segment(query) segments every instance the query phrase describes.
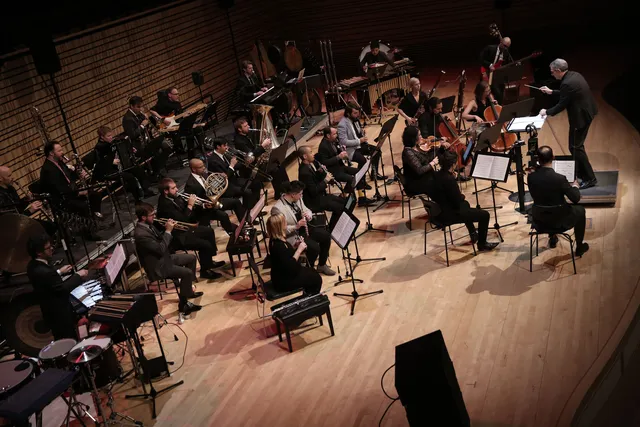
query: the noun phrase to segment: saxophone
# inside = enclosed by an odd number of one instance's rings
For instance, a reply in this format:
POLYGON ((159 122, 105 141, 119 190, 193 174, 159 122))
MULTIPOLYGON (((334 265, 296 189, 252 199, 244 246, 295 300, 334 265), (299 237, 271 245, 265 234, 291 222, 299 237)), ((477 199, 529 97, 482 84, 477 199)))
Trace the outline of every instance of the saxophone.
POLYGON ((268 138, 271 139, 271 146, 265 149, 265 152, 259 156, 256 162, 256 166, 264 165, 268 163, 273 149, 278 147, 281 145, 277 139, 277 138, 269 113, 273 107, 268 105, 253 104, 255 105, 250 105, 255 123, 260 123, 260 129, 258 145, 261 145, 264 140, 268 138))

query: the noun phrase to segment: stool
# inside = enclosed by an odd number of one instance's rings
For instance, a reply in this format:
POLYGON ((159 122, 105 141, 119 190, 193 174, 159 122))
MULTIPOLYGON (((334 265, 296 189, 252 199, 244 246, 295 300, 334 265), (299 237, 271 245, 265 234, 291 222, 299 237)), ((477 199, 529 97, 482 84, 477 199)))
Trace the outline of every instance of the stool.
POLYGON ((281 325, 284 328, 289 352, 293 352, 292 347, 290 332, 292 328, 313 317, 318 317, 320 326, 324 326, 322 315, 326 314, 331 334, 331 336, 335 336, 330 309, 330 303, 327 295, 317 295, 310 297, 303 296, 291 299, 272 307, 272 312, 285 305, 289 305, 297 301, 308 300, 305 304, 300 304, 300 306, 287 309, 285 313, 276 312, 273 316, 276 325, 279 341, 283 342, 281 325))

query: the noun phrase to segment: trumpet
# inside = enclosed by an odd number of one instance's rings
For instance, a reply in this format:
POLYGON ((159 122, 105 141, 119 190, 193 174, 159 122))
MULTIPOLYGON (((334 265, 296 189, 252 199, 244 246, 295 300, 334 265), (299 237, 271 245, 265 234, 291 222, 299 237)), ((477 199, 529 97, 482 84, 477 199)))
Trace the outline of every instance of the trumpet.
MULTIPOLYGON (((177 221, 175 221, 176 225, 175 223, 174 229, 182 231, 189 231, 194 229, 199 225, 196 223, 189 223, 177 221)), ((164 226, 165 226, 170 219, 164 218, 155 218, 154 221, 164 226)))
MULTIPOLYGON (((196 197, 195 205, 196 203, 196 205, 204 207, 206 205, 215 205, 216 208, 221 209, 223 208, 223 205, 219 202, 215 202, 215 203, 210 200, 198 197, 196 197)), ((182 192, 178 192, 177 195, 182 198, 186 200, 188 200, 191 196, 192 195, 182 192)))

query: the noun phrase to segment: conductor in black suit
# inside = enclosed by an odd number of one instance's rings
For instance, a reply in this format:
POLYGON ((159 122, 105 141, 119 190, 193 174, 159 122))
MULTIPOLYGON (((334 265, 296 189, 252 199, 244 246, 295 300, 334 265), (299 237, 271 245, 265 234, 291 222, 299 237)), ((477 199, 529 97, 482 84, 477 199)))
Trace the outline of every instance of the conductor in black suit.
POLYGON ((549 109, 541 109, 540 116, 553 116, 566 109, 569 121, 569 149, 575 160, 577 177, 581 179, 580 189, 585 189, 597 185, 597 180, 587 155, 584 144, 590 125, 598 110, 589 86, 584 78, 580 73, 573 71, 568 71, 568 63, 563 59, 557 59, 550 63, 550 71, 554 78, 561 81, 559 90, 551 90, 546 85, 539 89, 546 94, 559 95, 558 103, 549 109))
POLYGON ((339 214, 344 209, 345 203, 345 199, 335 195, 327 193, 328 183, 334 180, 333 176, 327 171, 323 167, 319 162, 315 160, 310 148, 306 146, 298 148, 298 155, 301 159, 301 163, 299 167, 299 181, 304 183, 303 197, 306 205, 314 212, 319 212, 330 211, 335 214, 339 214))
POLYGON ((241 105, 245 106, 254 98, 263 94, 268 89, 265 87, 261 87, 260 83, 255 73, 253 64, 247 60, 242 61, 242 72, 237 85, 238 94, 241 105))
POLYGON ((158 231, 154 225, 156 211, 150 204, 142 202, 136 206, 136 215, 138 219, 134 234, 136 250, 144 268, 151 281, 168 278, 179 281, 179 311, 183 316, 187 316, 192 312, 199 311, 202 307, 192 303, 187 299, 196 298, 202 296, 203 292, 194 292, 192 288, 192 282, 195 276, 196 258, 193 254, 171 254, 169 247, 173 238, 173 228, 176 222, 172 220, 167 221, 163 231, 158 231))
MULTIPOLYGON (((211 221, 219 221, 224 230, 230 234, 236 230, 236 225, 232 224, 226 211, 233 210, 239 221, 246 211, 239 199, 227 197, 219 197, 218 201, 222 206, 221 210, 211 204, 204 206, 194 206, 194 213, 195 217, 201 225, 209 226, 211 221)), ((206 179, 209 175, 202 160, 194 158, 190 160, 189 164, 191 172, 185 184, 184 192, 187 194, 193 194, 197 197, 203 199, 208 199, 205 188, 206 179)))
MULTIPOLYGON (((565 176, 557 173, 553 169, 552 164, 554 157, 552 149, 546 145, 538 148, 537 157, 541 168, 528 175, 528 186, 535 205, 542 206, 553 206, 564 205, 566 214, 560 218, 551 218, 552 224, 543 224, 551 227, 574 228, 576 243, 576 255, 581 256, 589 249, 589 245, 584 240, 586 224, 586 213, 583 206, 577 205, 581 197, 577 181, 569 184, 565 176), (566 204, 565 196, 574 204, 566 204)), ((550 236, 550 246, 555 247, 558 240, 557 236, 550 236)), ((539 218, 535 222, 542 222, 539 218)))
POLYGON ((247 186, 248 179, 240 177, 238 169, 238 160, 234 157, 229 158, 225 154, 228 149, 228 142, 220 138, 214 139, 214 151, 208 158, 208 166, 210 172, 224 173, 228 176, 229 182, 228 187, 225 193, 228 197, 243 198, 243 204, 246 209, 251 209, 257 202, 261 194, 262 187, 260 181, 254 180, 247 186))
POLYGON ((49 264, 53 255, 53 249, 50 238, 44 235, 29 238, 27 245, 27 251, 32 258, 27 267, 27 272, 29 279, 32 284, 39 302, 45 323, 50 327, 55 340, 66 338, 77 339, 77 317, 73 309, 70 299, 70 292, 87 280, 88 270, 80 270, 63 282, 61 275, 72 274, 72 268, 68 265, 57 270, 49 264))

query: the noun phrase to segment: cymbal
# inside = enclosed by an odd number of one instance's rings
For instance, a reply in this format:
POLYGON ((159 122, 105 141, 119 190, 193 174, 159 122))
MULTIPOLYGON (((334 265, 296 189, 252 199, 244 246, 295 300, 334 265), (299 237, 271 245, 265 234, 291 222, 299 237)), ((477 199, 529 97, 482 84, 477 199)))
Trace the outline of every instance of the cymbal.
POLYGON ((80 364, 84 363, 89 362, 99 356, 102 352, 102 348, 97 345, 88 345, 73 349, 68 355, 67 358, 68 361, 74 364, 80 364))
POLYGON ((30 258, 27 252, 27 242, 30 237, 46 234, 43 226, 37 221, 27 216, 15 213, 2 215, 2 220, 0 226, 0 241, 3 243, 0 246, 0 269, 13 273, 20 273, 25 271, 30 258))

